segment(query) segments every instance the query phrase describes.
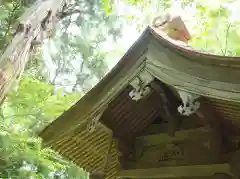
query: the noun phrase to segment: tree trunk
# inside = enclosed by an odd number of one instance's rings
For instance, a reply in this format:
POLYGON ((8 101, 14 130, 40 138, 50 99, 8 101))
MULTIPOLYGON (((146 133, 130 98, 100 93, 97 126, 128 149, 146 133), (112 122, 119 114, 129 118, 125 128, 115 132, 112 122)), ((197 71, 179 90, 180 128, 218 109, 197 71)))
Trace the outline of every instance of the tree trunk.
POLYGON ((0 102, 2 102, 12 83, 19 79, 23 71, 28 60, 29 55, 31 50, 37 39, 41 41, 45 38, 46 31, 53 30, 54 26, 65 3, 65 0, 39 0, 31 6, 20 18, 18 23, 18 27, 14 36, 11 42, 3 54, 0 58, 0 102))

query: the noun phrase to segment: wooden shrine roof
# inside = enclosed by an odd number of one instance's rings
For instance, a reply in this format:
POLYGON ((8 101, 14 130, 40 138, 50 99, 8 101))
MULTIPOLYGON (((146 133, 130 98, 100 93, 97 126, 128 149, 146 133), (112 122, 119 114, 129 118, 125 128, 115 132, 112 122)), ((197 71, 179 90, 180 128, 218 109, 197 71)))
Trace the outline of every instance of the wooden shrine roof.
MULTIPOLYGON (((220 123, 224 126, 225 132, 234 135, 238 135, 238 125, 240 121, 240 82, 238 79, 240 75, 240 58, 236 57, 226 57, 199 52, 185 45, 180 45, 169 39, 148 26, 141 36, 121 59, 115 67, 91 90, 73 106, 52 123, 43 130, 40 135, 43 139, 46 145, 50 146, 61 154, 89 171, 98 170, 109 170, 106 178, 111 178, 114 174, 118 165, 118 159, 119 154, 112 139, 113 135, 130 141, 140 134, 150 124, 158 117, 164 118, 164 113, 162 107, 162 103, 159 95, 153 91, 146 97, 137 102, 133 101, 129 96, 129 92, 132 88, 129 84, 131 79, 136 75, 136 70, 144 63, 146 58, 156 58, 163 63, 163 68, 156 78, 174 89, 181 89, 204 96, 203 104, 209 105, 219 118, 220 123), (99 130, 89 134, 86 128, 88 122, 99 116, 102 124, 98 126, 99 130), (174 75, 178 78, 177 73, 188 74, 177 79, 171 79, 169 73, 174 75), (169 61, 164 61, 165 55, 169 57, 169 61), (90 157, 93 153, 96 157, 90 157), (107 156, 104 152, 108 151, 107 156)), ((178 103, 179 99, 175 95, 174 100, 178 103)))

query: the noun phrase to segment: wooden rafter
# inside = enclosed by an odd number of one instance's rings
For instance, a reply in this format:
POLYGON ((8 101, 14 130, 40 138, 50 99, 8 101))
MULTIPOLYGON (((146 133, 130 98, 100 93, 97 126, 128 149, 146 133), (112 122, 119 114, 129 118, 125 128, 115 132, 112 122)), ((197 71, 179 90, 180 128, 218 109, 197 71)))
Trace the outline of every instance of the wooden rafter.
POLYGON ((180 119, 176 112, 177 112, 174 108, 173 103, 176 103, 176 101, 174 102, 166 95, 164 90, 163 87, 164 83, 163 85, 158 84, 156 81, 153 81, 150 85, 152 89, 156 91, 160 96, 162 101, 163 108, 167 119, 168 121, 168 133, 170 136, 174 136, 177 129, 179 125, 180 119))
POLYGON ((198 112, 198 116, 204 120, 205 120, 205 124, 206 123, 214 130, 215 136, 218 142, 219 148, 219 152, 222 153, 226 152, 226 146, 224 146, 223 139, 224 139, 224 135, 222 131, 222 127, 220 122, 220 118, 216 113, 212 106, 211 106, 207 103, 203 101, 205 100, 200 100, 200 104, 201 104, 200 108, 198 112))
POLYGON ((136 139, 137 143, 140 143, 146 145, 152 145, 160 143, 173 143, 177 141, 192 140, 197 140, 200 138, 209 138, 209 134, 210 136, 213 132, 213 130, 202 127, 201 128, 185 130, 178 131, 176 132, 174 137, 172 137, 166 134, 159 134, 147 136, 143 136, 139 137, 136 139))

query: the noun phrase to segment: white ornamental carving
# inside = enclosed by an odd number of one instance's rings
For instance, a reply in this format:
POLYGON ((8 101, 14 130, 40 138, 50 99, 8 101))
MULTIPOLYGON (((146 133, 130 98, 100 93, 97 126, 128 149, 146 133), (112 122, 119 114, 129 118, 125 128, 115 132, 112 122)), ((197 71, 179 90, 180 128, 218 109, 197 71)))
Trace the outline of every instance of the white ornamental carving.
POLYGON ((130 91, 129 95, 133 101, 134 100, 137 101, 148 95, 151 91, 151 89, 148 85, 150 82, 154 80, 154 77, 152 75, 145 71, 142 71, 138 76, 134 78, 132 82, 130 83, 134 90, 130 91))
POLYGON ((197 101, 196 101, 200 96, 198 95, 189 93, 185 91, 178 90, 178 92, 182 100, 183 105, 180 105, 178 108, 178 112, 185 116, 189 116, 197 112, 197 111, 200 107, 200 103, 197 101))

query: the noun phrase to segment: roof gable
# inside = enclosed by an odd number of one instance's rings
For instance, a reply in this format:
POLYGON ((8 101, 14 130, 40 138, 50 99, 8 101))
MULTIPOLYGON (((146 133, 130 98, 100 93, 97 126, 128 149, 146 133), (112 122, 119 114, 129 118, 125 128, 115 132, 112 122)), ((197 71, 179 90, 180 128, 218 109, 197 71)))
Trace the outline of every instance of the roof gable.
POLYGON ((40 135, 46 143, 56 140, 67 133, 72 132, 82 123, 86 121, 94 118, 101 114, 106 109, 108 104, 126 87, 142 68, 146 68, 148 72, 162 81, 176 88, 201 95, 232 101, 240 102, 240 85, 238 81, 238 76, 240 76, 240 70, 238 69, 240 65, 240 58, 236 57, 224 57, 200 52, 195 50, 188 46, 179 43, 168 38, 163 34, 156 33, 156 31, 148 26, 141 36, 121 59, 117 65, 91 90, 79 101, 44 130, 40 135), (149 65, 149 59, 153 65, 156 61, 155 67, 149 65), (211 93, 208 92, 211 88, 211 93), (146 57, 148 58, 146 63, 146 57), (227 72, 228 76, 225 75, 227 72))
MULTIPOLYGON (((102 172, 106 178, 115 179, 120 165, 123 166, 124 162, 128 160, 123 158, 132 150, 131 147, 136 141, 136 137, 144 133, 149 135, 149 131, 154 133, 156 125, 158 133, 161 133, 168 138, 174 139, 176 133, 179 120, 185 123, 178 129, 185 130, 190 128, 194 131, 198 128, 204 126, 204 130, 208 130, 210 125, 214 132, 214 136, 216 137, 217 149, 222 150, 224 145, 221 141, 223 135, 231 138, 234 135, 239 135, 239 126, 232 121, 239 122, 240 118, 239 112, 240 100, 240 85, 238 81, 240 63, 239 58, 223 57, 199 52, 184 44, 171 40, 163 34, 157 33, 153 28, 148 27, 139 39, 128 51, 114 68, 91 90, 79 101, 44 130, 40 135, 43 139, 45 144, 51 147, 65 157, 90 172, 102 172), (159 124, 153 124, 156 120, 159 124), (195 104, 201 103, 200 107, 195 104), (148 89, 149 86, 150 91, 143 89, 148 89), (139 88, 142 84, 143 88, 139 88), (95 129, 91 127, 95 125, 95 129), (134 97, 135 94, 139 95, 134 97)), ((201 132, 195 136, 202 136, 201 132)), ((204 153, 201 154, 208 160, 204 153)), ((207 133, 207 140, 210 138, 207 133)))

